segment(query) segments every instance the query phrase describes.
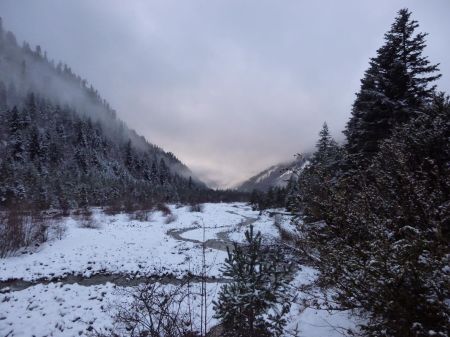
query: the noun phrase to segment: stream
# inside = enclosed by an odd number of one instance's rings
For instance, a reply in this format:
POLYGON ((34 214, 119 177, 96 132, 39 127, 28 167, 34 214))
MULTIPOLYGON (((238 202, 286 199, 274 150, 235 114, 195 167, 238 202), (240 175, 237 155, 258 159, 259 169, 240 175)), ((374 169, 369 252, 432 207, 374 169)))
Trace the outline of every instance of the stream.
MULTIPOLYGON (((229 233, 233 231, 229 229, 227 230, 216 233, 217 239, 209 239, 204 242, 205 248, 209 248, 222 251, 227 251, 227 247, 232 248, 233 244, 232 240, 230 240, 229 233)), ((168 235, 176 240, 187 242, 190 242, 202 245, 203 241, 192 239, 187 238, 183 237, 184 233, 201 228, 202 227, 196 226, 198 227, 191 227, 180 229, 173 229, 168 231, 167 234, 168 235)), ((243 227, 247 227, 259 219, 240 215, 245 219, 237 225, 238 229, 243 227)), ((229 211, 229 213, 238 214, 233 212, 229 211)))
MULTIPOLYGON (((164 275, 137 276, 127 274, 99 273, 88 277, 80 275, 69 275, 50 279, 44 278, 28 281, 21 279, 11 279, 0 281, 0 293, 5 293, 13 291, 20 291, 39 284, 47 285, 51 283, 72 284, 76 283, 83 286, 90 286, 111 283, 120 286, 136 286, 140 284, 159 282, 165 284, 179 284, 185 280, 170 274, 164 275)), ((229 226, 228 229, 221 232, 216 233, 217 239, 210 239, 203 242, 206 248, 222 251, 227 251, 227 247, 232 247, 232 242, 229 238, 229 234, 232 230, 229 226)), ((183 234, 192 230, 196 230, 200 227, 192 227, 180 229, 171 229, 166 234, 176 240, 203 245, 202 241, 183 237, 183 234)), ((248 226, 258 220, 258 218, 247 217, 240 215, 245 219, 237 225, 237 228, 248 226)), ((228 281, 226 278, 206 277, 206 283, 224 283, 228 281)), ((192 275, 192 282, 200 282, 200 276, 192 275)), ((233 212, 229 213, 238 214, 233 212)))

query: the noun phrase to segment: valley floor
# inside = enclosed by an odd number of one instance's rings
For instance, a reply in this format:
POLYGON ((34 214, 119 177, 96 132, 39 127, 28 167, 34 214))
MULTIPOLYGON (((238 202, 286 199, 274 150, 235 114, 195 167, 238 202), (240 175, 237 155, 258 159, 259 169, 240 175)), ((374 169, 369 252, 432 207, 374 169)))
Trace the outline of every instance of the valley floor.
MULTIPOLYGON (((65 228, 64 234, 53 238, 39 247, 23 251, 13 257, 0 259, 0 336, 81 336, 94 329, 98 330, 112 325, 111 315, 117 303, 128 300, 126 291, 150 276, 159 277, 164 276, 160 281, 168 286, 188 273, 199 275, 201 271, 203 241, 206 247, 206 263, 208 267, 208 300, 209 328, 217 323, 213 317, 212 301, 217 297, 221 284, 220 268, 226 256, 226 247, 232 241, 243 241, 246 228, 253 224, 255 231, 261 231, 265 241, 276 241, 280 236, 269 213, 260 214, 242 203, 205 204, 202 212, 190 212, 188 207, 169 206, 173 215, 165 216, 160 212, 149 213, 139 220, 131 220, 137 217, 128 214, 107 215, 100 209, 93 209, 92 228, 83 228, 81 217, 73 216, 59 220, 58 226, 65 228)), ((355 321, 344 312, 332 313, 305 308, 298 303, 302 296, 301 292, 292 307, 287 330, 292 332, 297 329, 301 337, 330 336, 340 336, 343 328, 354 327, 355 321)), ((315 271, 303 265, 296 275, 294 285, 307 284, 315 278, 315 271)), ((289 227, 289 216, 282 216, 283 225, 289 227)))

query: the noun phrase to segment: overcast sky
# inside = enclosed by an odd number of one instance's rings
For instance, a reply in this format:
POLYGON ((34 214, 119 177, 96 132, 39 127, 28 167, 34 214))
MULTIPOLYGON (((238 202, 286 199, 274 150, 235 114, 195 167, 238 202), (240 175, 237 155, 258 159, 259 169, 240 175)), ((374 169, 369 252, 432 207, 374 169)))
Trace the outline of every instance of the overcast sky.
POLYGON ((322 122, 327 121, 334 136, 342 141, 342 131, 349 116, 352 102, 370 57, 374 56, 399 9, 407 6, 420 24, 420 31, 429 32, 427 54, 432 62, 439 63, 443 77, 438 84, 440 89, 450 92, 450 0, 304 1, 225 0, 179 1, 163 0, 0 0, 0 12, 5 28, 12 30, 19 40, 41 45, 51 58, 65 62, 77 73, 93 84, 118 112, 119 117, 150 141, 174 153, 205 181, 221 186, 230 186, 277 162, 292 159, 294 154, 312 149, 322 122))

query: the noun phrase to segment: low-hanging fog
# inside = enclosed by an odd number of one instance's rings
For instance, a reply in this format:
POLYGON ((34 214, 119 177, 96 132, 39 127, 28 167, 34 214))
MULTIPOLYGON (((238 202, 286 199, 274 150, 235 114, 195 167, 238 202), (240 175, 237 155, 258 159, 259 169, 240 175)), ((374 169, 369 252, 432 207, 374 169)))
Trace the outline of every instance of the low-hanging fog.
MULTIPOLYGON (((118 112, 119 117, 151 142, 173 152, 206 182, 213 186, 230 186, 275 163, 291 159, 295 153, 312 150, 322 122, 327 121, 334 136, 343 141, 341 132, 350 114, 351 105, 370 57, 374 56, 399 8, 408 7, 419 22, 421 31, 429 33, 426 53, 432 63, 440 63, 441 73, 450 74, 450 46, 447 41, 450 30, 450 0, 422 1, 418 0, 348 1, 244 1, 232 0, 208 1, 133 0, 125 2, 118 0, 39 0, 0 0, 0 14, 6 28, 13 30, 19 41, 26 40, 33 45, 41 45, 51 58, 65 62, 78 74, 89 80, 118 112)), ((449 92, 450 80, 444 76, 438 83, 439 88, 449 92)))

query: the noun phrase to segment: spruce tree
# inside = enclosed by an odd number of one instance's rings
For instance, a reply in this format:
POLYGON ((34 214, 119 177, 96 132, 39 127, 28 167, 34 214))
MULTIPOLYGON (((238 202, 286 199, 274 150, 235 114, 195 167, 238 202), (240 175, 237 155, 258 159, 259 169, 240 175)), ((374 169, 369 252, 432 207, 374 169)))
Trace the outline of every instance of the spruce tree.
POLYGON ((224 277, 231 277, 231 283, 225 284, 221 289, 218 300, 215 304, 216 318, 221 319, 224 330, 224 336, 241 337, 250 337, 281 336, 286 323, 285 316, 289 311, 290 307, 289 289, 290 267, 286 262, 281 261, 282 253, 277 250, 271 250, 263 246, 260 231, 255 236, 252 225, 249 230, 245 232, 246 242, 243 246, 235 243, 233 251, 229 249, 223 272, 224 277))
POLYGON ((448 140, 450 133, 450 105, 447 99, 441 96, 427 110, 420 112, 418 116, 394 131, 392 135, 381 143, 380 149, 366 170, 345 176, 333 186, 331 196, 320 203, 322 219, 326 222, 299 224, 302 235, 301 246, 310 246, 319 258, 313 263, 320 272, 320 283, 333 287, 332 301, 344 308, 359 308, 367 320, 361 327, 364 336, 383 336, 392 337, 415 336, 447 336, 450 313, 445 302, 449 295, 448 282, 449 247, 450 181, 450 148, 448 140))
POLYGON ((332 137, 329 131, 328 125, 325 121, 319 134, 319 139, 316 145, 316 151, 312 157, 311 162, 314 164, 319 164, 323 166, 330 166, 336 163, 337 158, 337 154, 339 151, 338 146, 336 142, 332 137))
POLYGON ((28 145, 28 149, 30 160, 33 161, 37 159, 41 155, 42 147, 40 136, 37 127, 32 127, 30 135, 30 139, 28 145))
POLYGON ((150 180, 152 183, 153 184, 158 184, 159 181, 158 176, 158 171, 156 163, 156 158, 155 158, 151 166, 150 175, 150 180))
POLYGON ((312 156, 309 165, 304 168, 299 180, 299 192, 298 199, 301 203, 297 208, 303 209, 306 217, 310 220, 314 221, 327 219, 327 211, 330 205, 329 204, 333 186, 339 173, 342 159, 342 150, 330 135, 327 124, 325 122, 319 134, 319 139, 316 145, 316 151, 312 156))
POLYGON ((125 164, 128 169, 133 169, 135 161, 132 145, 131 140, 128 140, 128 141, 125 148, 125 164))
POLYGON ((293 175, 292 175, 289 180, 286 189, 286 193, 285 204, 286 210, 292 213, 296 213, 300 211, 299 204, 299 183, 295 176, 293 175))
POLYGON ((169 177, 169 171, 164 159, 162 157, 159 164, 159 181, 161 185, 164 185, 170 181, 168 181, 169 177))
POLYGON ((9 114, 8 127, 10 135, 12 136, 16 135, 21 128, 21 124, 19 114, 19 112, 16 106, 14 106, 12 110, 11 110, 9 114))
POLYGON ((344 132, 347 138, 346 151, 355 159, 357 163, 362 164, 372 157, 378 150, 380 141, 388 137, 394 128, 406 122, 429 103, 433 96, 436 87, 431 84, 441 76, 438 72, 438 65, 431 65, 427 58, 422 55, 425 45, 426 33, 415 33, 418 26, 417 21, 411 19, 411 13, 406 9, 401 9, 391 28, 385 35, 385 43, 377 52, 377 56, 371 59, 370 66, 361 82, 361 87, 353 106, 351 118, 344 132))
POLYGON ((6 110, 7 104, 7 90, 5 85, 1 80, 0 83, 0 113, 4 111, 2 110, 6 110))

